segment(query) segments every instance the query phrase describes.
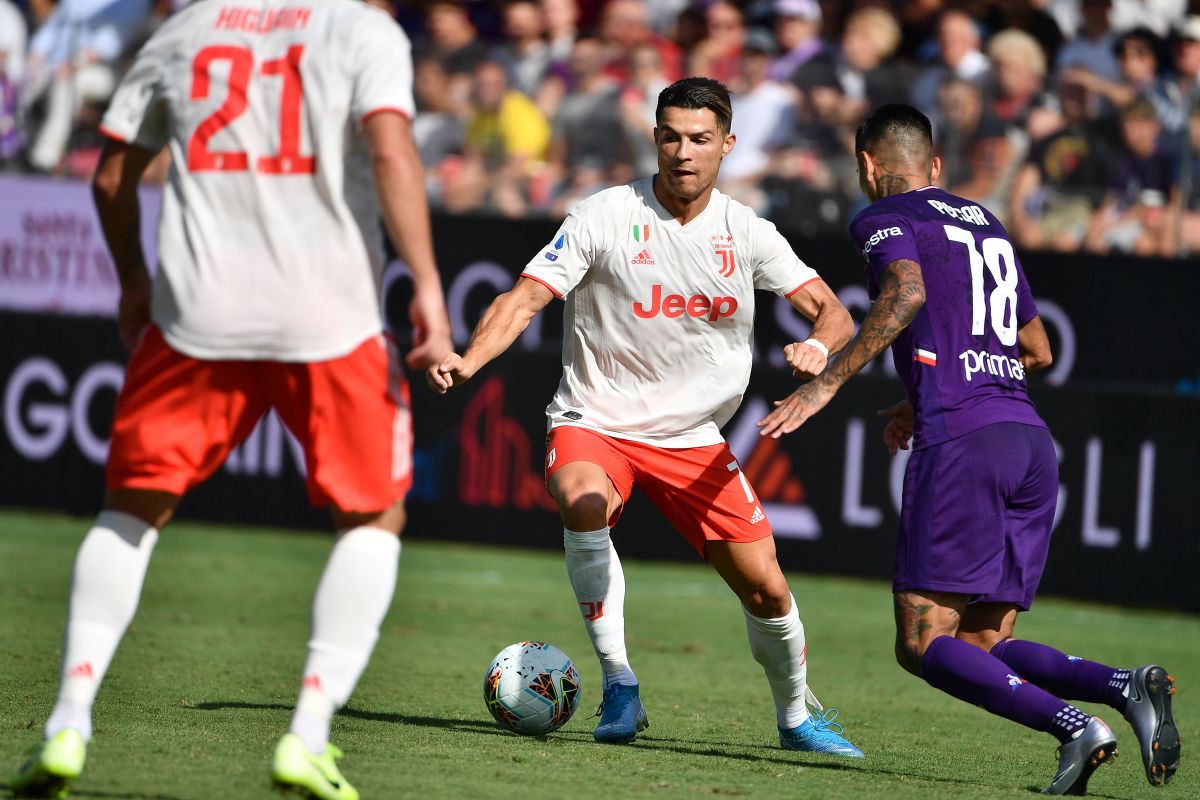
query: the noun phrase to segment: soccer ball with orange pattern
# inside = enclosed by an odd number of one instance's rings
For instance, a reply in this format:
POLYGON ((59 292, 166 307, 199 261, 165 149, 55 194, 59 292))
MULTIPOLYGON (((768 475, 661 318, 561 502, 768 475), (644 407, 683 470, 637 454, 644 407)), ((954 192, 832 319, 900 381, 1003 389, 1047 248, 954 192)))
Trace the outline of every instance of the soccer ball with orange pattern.
POLYGON ((492 716, 504 727, 516 733, 526 735, 543 735, 558 729, 572 717, 580 697, 580 681, 571 659, 557 647, 541 642, 526 641, 508 646, 494 658, 486 673, 483 687, 485 703, 492 716))

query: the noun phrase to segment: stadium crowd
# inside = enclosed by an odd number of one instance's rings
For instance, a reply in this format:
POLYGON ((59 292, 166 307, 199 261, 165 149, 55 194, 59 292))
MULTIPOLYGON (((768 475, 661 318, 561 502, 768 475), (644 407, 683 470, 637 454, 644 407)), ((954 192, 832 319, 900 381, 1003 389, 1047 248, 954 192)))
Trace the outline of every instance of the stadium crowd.
MULTIPOLYGON (((1164 256, 1200 251, 1200 109, 1200 2, 1193 0, 581 0, 369 0, 393 13, 413 38, 417 115, 414 125, 432 203, 451 212, 558 216, 585 195, 655 170, 652 130, 657 92, 683 75, 706 75, 725 82, 734 93, 736 147, 722 169, 722 189, 787 228, 807 233, 842 231, 861 205, 853 149, 854 130, 872 108, 887 102, 913 102, 935 121, 944 188, 985 204, 1003 220, 1022 247, 1164 256)), ((86 176, 93 170, 102 138, 95 125, 121 74, 143 40, 185 0, 0 0, 0 170, 86 176)))

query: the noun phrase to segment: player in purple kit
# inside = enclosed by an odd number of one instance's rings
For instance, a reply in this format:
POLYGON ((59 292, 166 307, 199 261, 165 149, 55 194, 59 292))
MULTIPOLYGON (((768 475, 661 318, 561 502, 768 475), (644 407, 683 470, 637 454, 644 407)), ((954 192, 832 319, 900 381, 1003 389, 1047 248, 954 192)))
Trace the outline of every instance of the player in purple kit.
POLYGON ((1045 645, 1012 638, 1017 612, 1029 609, 1045 565, 1058 492, 1058 470, 1053 440, 1028 396, 1025 377, 1051 364, 1051 350, 1024 273, 1005 229, 987 209, 934 187, 941 163, 933 154, 930 120, 909 105, 879 107, 857 132, 856 145, 861 189, 873 203, 853 220, 850 232, 866 259, 872 307, 855 338, 822 374, 793 393, 760 423, 762 433, 776 438, 799 427, 830 401, 839 387, 889 346, 909 399, 881 413, 890 419, 883 437, 891 453, 914 446, 906 471, 894 576, 897 659, 903 667, 944 692, 1026 726, 1053 735, 1061 741, 1059 769, 1045 794, 1084 794, 1092 771, 1116 755, 1116 738, 1106 724, 1058 698, 1104 703, 1121 712, 1135 729, 1150 784, 1169 783, 1179 765, 1180 741, 1171 710, 1172 678, 1157 664, 1121 670, 1067 655, 1045 645))

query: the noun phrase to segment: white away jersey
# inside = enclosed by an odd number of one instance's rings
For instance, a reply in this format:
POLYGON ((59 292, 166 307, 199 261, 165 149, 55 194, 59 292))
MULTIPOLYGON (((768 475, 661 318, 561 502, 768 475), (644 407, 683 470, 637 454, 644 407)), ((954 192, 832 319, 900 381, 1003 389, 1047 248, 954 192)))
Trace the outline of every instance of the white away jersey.
POLYGON ((339 357, 382 329, 378 292, 382 269, 382 237, 365 143, 361 137, 362 120, 381 110, 413 115, 411 55, 407 36, 388 15, 356 0, 209 0, 193 3, 171 18, 146 43, 115 95, 101 126, 108 135, 154 151, 168 143, 172 159, 158 234, 159 263, 153 292, 152 315, 173 348, 196 358, 313 361, 339 357))
POLYGON ((547 411, 550 427, 573 424, 614 436, 672 449, 721 443, 720 429, 739 407, 750 373, 755 289, 766 289, 786 297, 820 276, 800 260, 773 224, 757 217, 752 210, 714 190, 703 213, 682 227, 654 197, 651 178, 628 185, 605 190, 584 201, 569 215, 550 243, 529 262, 522 275, 543 283, 566 302, 562 381, 547 411))

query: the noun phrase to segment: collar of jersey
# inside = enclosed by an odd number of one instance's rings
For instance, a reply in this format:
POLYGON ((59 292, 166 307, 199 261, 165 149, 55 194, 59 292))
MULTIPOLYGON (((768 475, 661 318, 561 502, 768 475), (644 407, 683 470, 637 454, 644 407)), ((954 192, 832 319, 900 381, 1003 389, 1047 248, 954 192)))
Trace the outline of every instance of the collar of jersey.
POLYGON ((681 224, 660 202, 654 192, 653 186, 654 176, 642 179, 639 191, 645 204, 652 210, 659 222, 672 232, 687 233, 701 228, 701 224, 711 212, 715 204, 722 195, 715 187, 710 195, 708 203, 700 214, 685 224, 681 224))

